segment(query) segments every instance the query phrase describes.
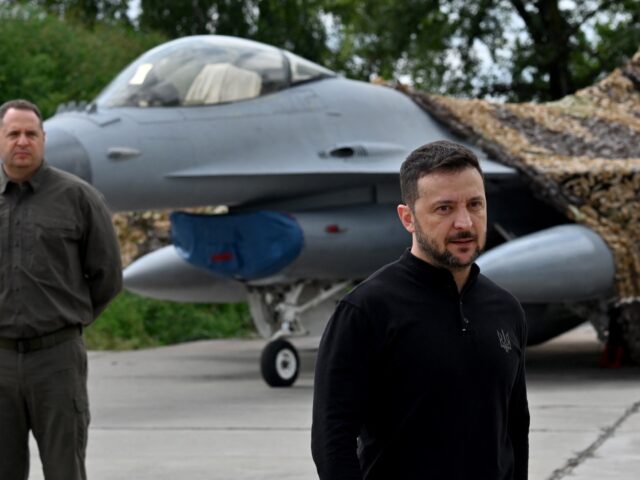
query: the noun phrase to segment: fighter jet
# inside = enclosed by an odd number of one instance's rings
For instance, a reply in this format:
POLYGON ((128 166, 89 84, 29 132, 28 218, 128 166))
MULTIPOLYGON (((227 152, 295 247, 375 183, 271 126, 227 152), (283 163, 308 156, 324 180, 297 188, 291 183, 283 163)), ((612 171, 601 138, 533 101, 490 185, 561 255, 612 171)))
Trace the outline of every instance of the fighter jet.
POLYGON ((171 209, 172 244, 142 257, 124 269, 126 288, 148 297, 178 301, 221 303, 247 301, 258 332, 269 340, 261 357, 263 379, 271 386, 293 385, 299 370, 299 357, 291 338, 320 332, 337 297, 382 266, 398 258, 411 243, 395 212, 400 199, 398 176, 400 164, 413 149, 432 140, 448 139, 468 145, 482 161, 489 207, 488 252, 479 259, 480 269, 519 298, 528 312, 530 344, 542 342, 586 320, 584 305, 602 304, 613 296, 615 264, 609 247, 593 229, 569 221, 561 212, 536 196, 517 168, 502 164, 434 119, 404 92, 385 86, 351 80, 285 50, 238 38, 211 35, 180 38, 159 46, 142 55, 116 77, 95 100, 82 110, 62 111, 45 122, 47 162, 82 177, 100 190, 114 211, 171 209), (216 214, 193 214, 180 209, 217 206, 216 214))

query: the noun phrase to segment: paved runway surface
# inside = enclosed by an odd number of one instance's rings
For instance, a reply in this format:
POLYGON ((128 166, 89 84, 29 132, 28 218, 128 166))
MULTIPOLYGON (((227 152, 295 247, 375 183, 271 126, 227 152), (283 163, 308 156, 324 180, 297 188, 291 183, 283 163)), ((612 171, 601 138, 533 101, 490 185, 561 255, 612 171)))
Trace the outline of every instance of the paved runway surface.
MULTIPOLYGON (((88 454, 89 480, 249 480, 316 479, 315 469, 310 456, 309 445, 314 353, 302 352, 303 369, 301 377, 292 389, 269 389, 260 378, 258 363, 263 341, 208 341, 134 352, 90 352, 90 392, 93 416, 88 454)), ((580 328, 528 352, 529 395, 532 418, 530 480, 628 480, 640 478, 640 367, 604 371, 597 366, 601 347, 595 340, 595 334, 588 326, 580 328)), ((42 479, 36 448, 32 443, 32 479, 42 479)))

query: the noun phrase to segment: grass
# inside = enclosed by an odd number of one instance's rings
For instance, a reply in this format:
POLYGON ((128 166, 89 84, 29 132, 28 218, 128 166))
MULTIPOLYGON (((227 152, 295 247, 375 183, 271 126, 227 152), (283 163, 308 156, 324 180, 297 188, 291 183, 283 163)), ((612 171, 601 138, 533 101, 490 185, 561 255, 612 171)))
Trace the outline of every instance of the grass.
POLYGON ((204 339, 249 337, 255 332, 246 304, 189 304, 147 299, 123 290, 92 325, 85 330, 85 336, 88 348, 95 350, 120 350, 146 348, 204 339))

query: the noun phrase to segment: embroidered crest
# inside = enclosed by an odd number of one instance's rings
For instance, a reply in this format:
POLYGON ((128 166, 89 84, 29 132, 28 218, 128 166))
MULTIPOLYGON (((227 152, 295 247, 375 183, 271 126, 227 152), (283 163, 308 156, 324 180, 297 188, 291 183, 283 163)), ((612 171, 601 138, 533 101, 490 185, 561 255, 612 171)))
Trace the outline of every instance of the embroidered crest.
POLYGON ((504 349, 506 353, 509 353, 512 347, 511 344, 510 338, 508 333, 503 330, 496 331, 499 341, 500 347, 504 349))

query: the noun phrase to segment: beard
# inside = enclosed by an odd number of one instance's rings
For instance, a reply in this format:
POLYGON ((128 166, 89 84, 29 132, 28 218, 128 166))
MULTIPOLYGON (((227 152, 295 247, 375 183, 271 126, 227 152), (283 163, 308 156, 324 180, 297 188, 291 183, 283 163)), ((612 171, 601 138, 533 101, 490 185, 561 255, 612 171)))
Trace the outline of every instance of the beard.
POLYGON ((451 270, 460 270, 470 266, 477 259, 481 252, 484 242, 478 241, 475 251, 468 261, 462 261, 454 255, 446 248, 446 244, 450 241, 466 239, 477 239, 478 236, 469 231, 463 231, 451 237, 447 237, 443 248, 439 249, 436 242, 422 231, 420 226, 416 221, 415 226, 415 234, 418 245, 425 255, 433 260, 436 265, 451 270))

